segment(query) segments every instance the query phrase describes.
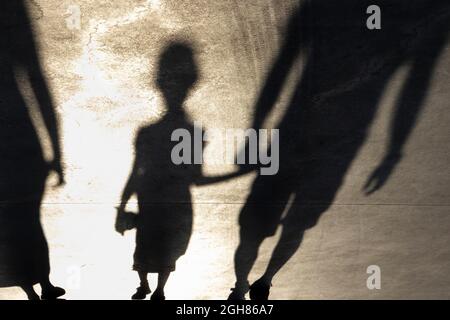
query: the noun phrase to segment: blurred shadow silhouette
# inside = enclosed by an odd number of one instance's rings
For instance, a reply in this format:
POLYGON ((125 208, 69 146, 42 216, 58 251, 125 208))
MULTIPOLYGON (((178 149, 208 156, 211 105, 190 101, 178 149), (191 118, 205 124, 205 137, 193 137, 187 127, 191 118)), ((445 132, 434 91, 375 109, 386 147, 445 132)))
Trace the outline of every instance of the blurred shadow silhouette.
MULTIPOLYGON (((192 230, 193 213, 190 186, 194 184, 200 185, 217 182, 234 177, 237 173, 216 177, 206 177, 202 175, 202 168, 199 164, 174 164, 171 157, 172 151, 178 142, 172 140, 172 134, 177 130, 185 130, 193 137, 196 130, 203 134, 200 128, 195 128, 183 108, 185 100, 199 78, 197 66, 193 51, 189 44, 181 42, 172 42, 165 49, 160 58, 156 82, 164 97, 167 108, 167 114, 156 123, 140 129, 137 135, 135 146, 135 160, 131 175, 124 189, 116 223, 116 230, 121 233, 134 224, 122 223, 120 216, 127 215, 125 207, 132 194, 137 194, 139 212, 136 219, 136 244, 133 269, 138 272, 141 283, 132 299, 143 300, 150 292, 147 277, 147 273, 158 273, 158 286, 151 297, 152 300, 165 300, 164 288, 169 276, 175 270, 176 260, 186 252, 192 230)), ((190 140, 191 150, 195 151, 193 138, 190 140)), ((188 157, 194 162, 194 151, 188 157)))
POLYGON ((46 299, 54 299, 64 294, 64 290, 53 286, 49 279, 50 268, 48 248, 40 221, 40 206, 44 192, 46 179, 51 169, 59 174, 59 183, 63 184, 63 174, 60 162, 61 156, 56 118, 52 101, 40 65, 29 19, 23 1, 2 1, 0 5, 0 287, 21 286, 30 299, 39 299, 32 285, 39 283, 42 289, 41 298, 46 299), (53 146, 54 161, 50 164, 45 161, 39 140, 16 80, 16 73, 19 69, 25 71, 53 146))
MULTIPOLYGON (((394 72, 404 65, 409 65, 409 73, 397 100, 390 130, 390 139, 384 159, 369 178, 364 188, 366 195, 379 190, 386 182, 401 158, 403 147, 414 126, 425 98, 437 59, 447 41, 449 8, 449 1, 404 0, 394 1, 381 0, 375 2, 382 10, 382 30, 369 30, 366 26, 367 10, 372 1, 356 0, 330 1, 326 0, 302 1, 302 6, 293 14, 288 27, 285 42, 269 74, 255 107, 253 128, 258 129, 272 110, 277 100, 296 59, 301 55, 306 59, 303 72, 284 116, 277 126, 280 130, 280 170, 276 176, 257 176, 252 186, 251 192, 240 214, 240 243, 235 254, 236 283, 228 299, 243 299, 250 289, 250 298, 256 300, 266 300, 269 296, 272 279, 300 247, 305 230, 314 226, 320 217, 331 205, 350 165, 366 138, 369 127, 374 118, 380 98, 394 72), (258 254, 258 249, 265 238, 272 236, 281 224, 282 233, 265 272, 256 282, 249 286, 248 277, 258 254)), ((242 167, 241 171, 252 171, 255 167, 242 167)))

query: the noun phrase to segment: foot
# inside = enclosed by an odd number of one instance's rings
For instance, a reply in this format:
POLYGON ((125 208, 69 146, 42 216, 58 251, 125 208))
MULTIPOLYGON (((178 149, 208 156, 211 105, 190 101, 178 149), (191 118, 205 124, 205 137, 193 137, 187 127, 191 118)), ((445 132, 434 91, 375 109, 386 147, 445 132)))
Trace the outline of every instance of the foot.
POLYGON ((228 297, 228 299, 226 300, 233 301, 241 301, 246 300, 245 297, 246 292, 242 290, 240 290, 236 288, 232 288, 231 291, 232 291, 228 297))
POLYGON ((41 298, 43 300, 55 300, 59 297, 63 296, 66 292, 63 288, 53 286, 48 288, 42 289, 41 298))
POLYGON ((231 292, 232 291, 228 297, 229 302, 230 301, 241 301, 246 300, 245 296, 249 290, 249 282, 247 281, 237 281, 234 288, 231 288, 231 292))
POLYGON ((40 299, 40 298, 38 294, 34 293, 35 294, 31 294, 27 295, 28 300, 33 301, 41 300, 40 299))
POLYGON ((27 295, 28 300, 40 300, 40 298, 38 294, 33 290, 32 292, 28 292, 26 293, 27 295))
POLYGON ((147 295, 151 293, 151 291, 148 285, 140 285, 142 286, 138 287, 135 294, 133 294, 132 299, 133 300, 143 300, 145 299, 147 295))
POLYGON ((27 299, 30 300, 40 300, 40 298, 38 294, 35 291, 33 287, 34 286, 21 286, 22 290, 24 291, 27 296, 27 299))
POLYGON ((250 299, 254 301, 267 301, 269 297, 271 284, 266 282, 261 279, 259 279, 250 286, 250 292, 249 290, 250 299))
POLYGON ((155 301, 164 301, 166 299, 164 293, 164 291, 162 290, 156 289, 152 296, 151 296, 150 300, 155 301))

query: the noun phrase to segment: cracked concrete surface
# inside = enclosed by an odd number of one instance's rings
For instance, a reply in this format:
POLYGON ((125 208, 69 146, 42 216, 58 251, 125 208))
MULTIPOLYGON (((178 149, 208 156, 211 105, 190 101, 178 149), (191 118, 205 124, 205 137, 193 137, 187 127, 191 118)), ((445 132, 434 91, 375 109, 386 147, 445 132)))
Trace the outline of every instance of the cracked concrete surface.
MULTIPOLYGON (((136 0, 132 1, 44 0, 28 0, 28 4, 44 69, 57 105, 61 124, 67 183, 63 189, 52 189, 50 180, 42 210, 42 217, 50 248, 53 281, 67 289, 66 299, 129 299, 139 282, 131 269, 135 235, 131 231, 123 237, 114 232, 115 209, 132 165, 134 136, 139 128, 160 118, 165 111, 154 81, 156 61, 165 44, 174 39, 188 40, 194 47, 202 77, 185 105, 190 116, 208 128, 246 128, 252 123, 253 105, 283 38, 284 29, 290 15, 299 4, 296 0, 257 0, 251 1, 225 0, 136 0), (66 26, 67 7, 74 4, 81 7, 81 30, 71 30, 66 26), (73 278, 80 274, 79 287, 73 278)), ((405 157, 385 187, 368 198, 360 191, 367 177, 382 157, 387 139, 391 111, 408 69, 404 67, 395 74, 382 98, 380 108, 366 143, 355 160, 335 201, 316 227, 308 231, 303 246, 275 279, 271 298, 276 299, 347 299, 450 298, 450 216, 449 131, 450 115, 448 111, 450 51, 448 45, 439 60, 422 114, 406 146, 405 157), (368 290, 366 269, 369 265, 380 265, 382 273, 382 290, 368 290)), ((169 280, 166 295, 169 299, 224 299, 234 283, 233 254, 239 240, 237 218, 254 176, 246 176, 217 185, 193 188, 194 208, 194 230, 187 254, 178 261, 177 270, 169 280)), ((264 243, 254 275, 262 272, 280 232, 264 243)), ((283 113, 295 81, 289 81, 270 121, 274 123, 283 113)), ((17 288, 0 288, 0 299, 22 299, 25 295, 17 288)), ((232 171, 233 167, 205 166, 205 172, 212 175, 232 171)))

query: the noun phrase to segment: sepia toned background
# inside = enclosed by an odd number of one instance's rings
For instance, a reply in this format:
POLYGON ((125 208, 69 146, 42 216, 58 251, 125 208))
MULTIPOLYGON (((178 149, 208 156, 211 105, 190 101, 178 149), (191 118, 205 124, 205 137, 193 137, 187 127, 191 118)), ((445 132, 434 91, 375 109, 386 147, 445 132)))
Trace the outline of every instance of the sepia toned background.
MULTIPOLYGON (((279 50, 288 19, 301 2, 292 0, 119 0, 115 1, 61 0, 28 0, 27 4, 32 20, 43 68, 56 103, 60 124, 67 184, 62 188, 53 188, 54 181, 50 178, 42 210, 42 219, 50 248, 53 282, 67 290, 66 299, 129 299, 138 284, 137 276, 131 269, 135 233, 129 232, 123 237, 114 231, 115 209, 132 166, 135 134, 140 127, 157 121, 165 112, 161 97, 154 83, 157 60, 165 45, 174 40, 188 41, 194 47, 201 77, 185 105, 192 119, 207 128, 247 128, 252 124, 253 107, 272 63, 279 50), (80 7, 80 29, 70 23, 74 6, 80 7)), ((367 178, 382 158, 388 138, 392 109, 407 72, 407 65, 394 75, 382 97, 380 107, 366 143, 357 156, 333 205, 323 216, 317 226, 307 232, 301 248, 274 280, 271 299, 349 299, 450 298, 450 205, 449 86, 450 52, 447 44, 440 57, 432 78, 423 110, 404 151, 404 157, 384 188, 368 197, 361 190, 367 178), (380 290, 368 290, 366 268, 375 264, 381 268, 382 286, 380 290)), ((167 299, 225 299, 234 285, 233 254, 239 241, 238 216, 255 176, 249 175, 215 185, 193 188, 194 210, 194 229, 187 253, 177 263, 177 269, 168 282, 166 293, 167 299)), ((303 68, 300 59, 268 124, 274 124, 282 116, 294 85, 303 68)), ((279 233, 264 243, 252 280, 263 271, 279 233)), ((0 299, 23 299, 24 295, 19 288, 0 288, 0 299)), ((210 175, 233 172, 233 166, 211 165, 203 168, 210 175)), ((206 156, 214 157, 219 152, 214 147, 205 149, 206 156)), ((30 112, 33 116, 33 99, 29 97, 30 112)), ((42 133, 42 143, 46 145, 46 136, 42 133)), ((34 116, 37 129, 40 117, 34 116)))

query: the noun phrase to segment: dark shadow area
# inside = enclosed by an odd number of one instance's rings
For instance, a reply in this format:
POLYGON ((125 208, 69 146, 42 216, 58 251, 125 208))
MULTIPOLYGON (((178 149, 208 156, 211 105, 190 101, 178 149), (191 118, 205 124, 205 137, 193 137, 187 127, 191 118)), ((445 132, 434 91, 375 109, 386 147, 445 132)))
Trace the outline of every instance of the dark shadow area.
POLYGON ((44 192, 46 179, 50 170, 54 170, 59 174, 60 184, 64 183, 60 160, 61 156, 56 118, 53 103, 41 69, 30 23, 23 1, 2 1, 0 5, 0 287, 21 286, 25 291, 30 299, 39 299, 32 286, 38 283, 42 286, 42 299, 53 299, 63 294, 65 290, 53 286, 49 279, 50 268, 48 247, 40 221, 40 206, 44 192), (50 164, 44 160, 42 148, 16 80, 16 74, 19 69, 24 71, 27 75, 53 146, 54 161, 50 164))
MULTIPOLYGON (((272 279, 277 274, 300 247, 305 230, 314 226, 321 215, 329 208, 342 184, 349 167, 365 140, 379 104, 380 99, 395 71, 406 64, 410 68, 396 103, 390 130, 390 139, 384 159, 368 179, 363 191, 368 195, 378 190, 385 184, 402 157, 402 150, 420 114, 438 58, 446 43, 448 35, 449 2, 442 0, 435 1, 419 0, 380 1, 350 0, 337 1, 321 0, 302 1, 300 9, 292 15, 284 43, 256 103, 253 127, 258 130, 274 107, 296 60, 301 54, 305 60, 305 66, 285 115, 277 126, 280 130, 280 170, 276 176, 258 175, 252 186, 251 192, 240 214, 240 243, 235 255, 236 284, 229 299, 242 299, 250 288, 250 299, 263 300, 268 298, 272 279), (264 239, 274 235, 278 226, 282 226, 282 234, 264 274, 249 288, 248 276, 257 258, 259 247, 264 239), (381 8, 381 30, 369 30, 366 26, 366 8, 375 3, 381 8)), ((250 167, 242 167, 243 171, 255 169, 250 167)))
POLYGON ((156 79, 156 83, 164 98, 167 109, 166 115, 157 122, 139 130, 135 144, 135 160, 131 175, 124 189, 116 223, 116 230, 121 233, 135 225, 137 230, 133 269, 138 272, 141 283, 132 299, 144 299, 150 292, 147 277, 148 273, 158 273, 158 286, 151 297, 152 300, 165 300, 164 287, 169 276, 175 269, 178 258, 185 254, 192 232, 193 212, 190 186, 194 184, 201 185, 217 182, 237 176, 232 174, 219 177, 203 177, 202 166, 194 163, 195 158, 194 135, 203 134, 201 128, 195 128, 185 111, 183 104, 199 78, 198 70, 193 50, 190 45, 182 42, 172 42, 165 48, 160 58, 156 79), (125 212, 125 205, 133 194, 137 194, 138 212, 135 223, 129 223, 130 213, 125 212), (172 157, 172 153, 181 142, 188 144, 181 154, 190 160, 179 165, 172 157), (177 131, 186 135, 172 138, 177 131), (182 154, 190 149, 189 154, 182 154))

